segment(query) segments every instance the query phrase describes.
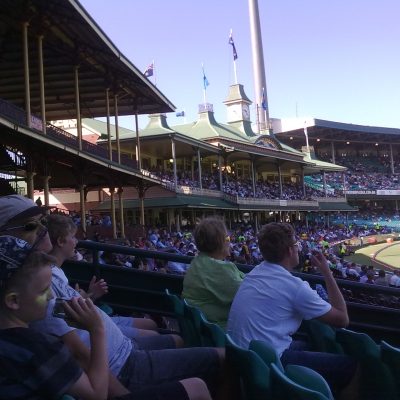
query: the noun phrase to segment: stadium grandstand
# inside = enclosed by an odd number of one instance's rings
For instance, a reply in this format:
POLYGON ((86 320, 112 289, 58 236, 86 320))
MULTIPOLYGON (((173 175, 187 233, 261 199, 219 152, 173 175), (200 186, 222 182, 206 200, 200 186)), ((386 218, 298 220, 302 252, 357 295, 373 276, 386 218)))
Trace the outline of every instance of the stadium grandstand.
MULTIPOLYGON (((78 253, 63 266, 70 281, 87 288, 93 275, 106 280, 111 290, 102 300, 110 314, 151 316, 161 329, 175 330, 183 336, 186 344, 224 346, 227 339, 224 333, 220 336, 204 321, 194 320, 179 298, 186 269, 198 252, 193 237, 193 229, 202 217, 218 215, 225 219, 229 232, 229 259, 246 273, 263 260, 256 240, 260 226, 272 221, 290 222, 295 228, 301 263, 294 274, 306 280, 324 296, 323 279, 308 261, 313 251, 323 252, 345 298, 350 318, 350 329, 368 334, 377 344, 384 340, 400 347, 400 280, 396 256, 400 229, 399 201, 400 197, 400 129, 362 126, 315 119, 272 120, 273 132, 257 132, 249 118, 250 100, 241 84, 230 85, 226 99, 227 123, 218 122, 211 104, 199 104, 197 121, 170 127, 166 116, 176 108, 117 48, 76 0, 2 0, 0 16, 0 43, 2 47, 0 69, 0 195, 21 194, 49 208, 48 213, 68 215, 78 227, 78 253), (118 116, 129 116, 136 122, 134 131, 118 125, 118 116), (149 116, 148 126, 139 130, 138 117, 141 113, 149 116), (207 326, 213 333, 206 337, 207 326)), ((302 332, 311 342, 315 340, 310 327, 303 326, 302 332)), ((381 386, 384 399, 399 398, 400 390, 390 397, 381 386)), ((363 374, 363 385, 372 385, 363 374)), ((389 363, 383 370, 396 371, 389 363)), ((364 362, 371 369, 371 358, 364 362)))

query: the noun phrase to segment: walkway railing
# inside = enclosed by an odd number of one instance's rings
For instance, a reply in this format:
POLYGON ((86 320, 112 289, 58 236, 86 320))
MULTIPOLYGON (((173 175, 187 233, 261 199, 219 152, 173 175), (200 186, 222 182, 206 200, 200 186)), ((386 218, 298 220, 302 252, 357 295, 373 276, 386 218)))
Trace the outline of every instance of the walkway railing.
MULTIPOLYGON (((0 115, 17 124, 34 130, 42 135, 42 132, 33 126, 27 126, 27 116, 25 111, 19 107, 0 98, 0 115)), ((79 149, 78 137, 55 126, 48 123, 46 127, 46 132, 47 136, 58 142, 75 149, 79 149)), ((82 152, 95 156, 113 163, 117 163, 118 159, 118 155, 116 151, 112 150, 112 160, 109 160, 109 153, 107 149, 82 139, 82 152)), ((133 169, 137 169, 137 162, 125 154, 121 154, 121 163, 124 167, 128 167, 133 169)), ((32 116, 33 119, 39 121, 39 117, 32 116)))

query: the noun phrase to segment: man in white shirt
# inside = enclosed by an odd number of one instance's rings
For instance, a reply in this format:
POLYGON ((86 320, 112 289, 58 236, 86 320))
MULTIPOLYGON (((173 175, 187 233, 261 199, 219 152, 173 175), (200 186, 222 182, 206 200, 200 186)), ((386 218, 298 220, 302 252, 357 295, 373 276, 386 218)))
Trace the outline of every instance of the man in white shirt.
POLYGON ((336 327, 346 327, 349 322, 346 305, 342 295, 330 270, 326 258, 319 252, 315 252, 311 257, 311 264, 318 269, 324 278, 330 304, 323 300, 305 281, 293 276, 291 272, 299 263, 298 243, 296 239, 294 230, 291 225, 284 223, 271 223, 262 227, 258 236, 258 244, 265 261, 253 269, 244 279, 233 301, 226 331, 239 346, 247 348, 252 338, 265 341, 275 348, 280 357, 283 364, 298 364, 307 366, 321 373, 327 380, 333 390, 340 391, 351 382, 356 370, 356 362, 347 356, 305 351, 297 351, 300 343, 292 342, 292 336, 298 329, 302 321, 317 318, 323 322, 336 327))

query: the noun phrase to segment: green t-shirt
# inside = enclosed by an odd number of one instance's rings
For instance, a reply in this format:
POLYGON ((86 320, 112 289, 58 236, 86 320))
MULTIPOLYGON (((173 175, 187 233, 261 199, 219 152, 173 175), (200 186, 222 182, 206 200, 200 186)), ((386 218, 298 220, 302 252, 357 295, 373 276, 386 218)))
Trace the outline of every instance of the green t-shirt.
POLYGON ((191 263, 184 278, 182 296, 187 300, 189 304, 199 308, 210 322, 216 323, 224 329, 225 329, 231 305, 234 297, 245 275, 245 274, 238 270, 235 264, 231 262, 218 260, 211 258, 203 254, 199 254, 191 263))

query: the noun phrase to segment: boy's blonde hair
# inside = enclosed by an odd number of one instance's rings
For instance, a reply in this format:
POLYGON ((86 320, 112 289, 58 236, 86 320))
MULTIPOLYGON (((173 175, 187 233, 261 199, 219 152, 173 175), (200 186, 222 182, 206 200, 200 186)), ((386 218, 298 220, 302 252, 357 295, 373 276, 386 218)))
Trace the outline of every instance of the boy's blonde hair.
POLYGON ((47 217, 47 226, 50 239, 53 246, 57 245, 57 240, 60 238, 64 239, 68 234, 75 234, 77 230, 77 226, 70 217, 64 215, 52 214, 47 217))

